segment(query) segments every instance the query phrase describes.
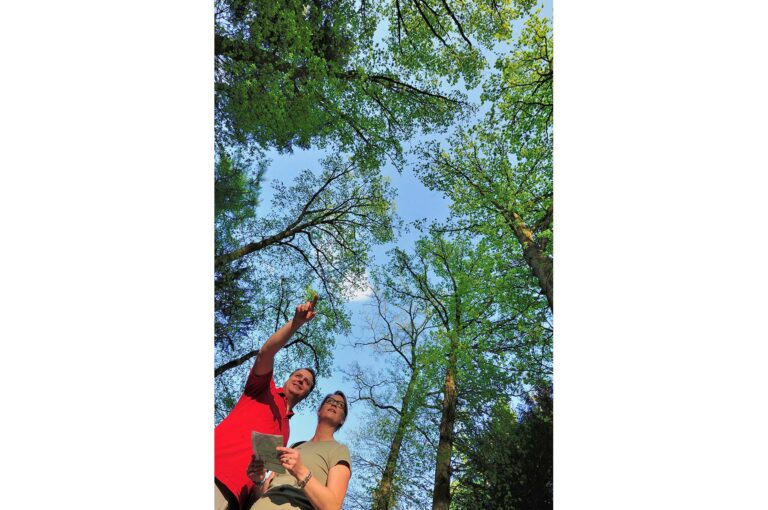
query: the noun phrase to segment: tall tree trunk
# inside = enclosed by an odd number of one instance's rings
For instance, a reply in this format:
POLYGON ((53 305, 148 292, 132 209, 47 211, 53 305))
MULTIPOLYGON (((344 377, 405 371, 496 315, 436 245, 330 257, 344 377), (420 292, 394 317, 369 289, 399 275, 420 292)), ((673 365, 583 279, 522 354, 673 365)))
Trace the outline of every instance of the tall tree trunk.
POLYGON ((458 339, 458 332, 454 331, 452 335, 448 360, 448 365, 443 389, 444 395, 442 406, 442 415, 439 429, 440 433, 437 454, 432 510, 448 510, 450 503, 451 459, 455 417, 458 398, 457 396, 456 383, 458 339))
POLYGON ((415 389, 418 370, 414 368, 411 374, 410 380, 404 396, 402 400, 401 412, 395 434, 392 440, 390 449, 384 471, 381 479, 375 491, 374 489, 372 510, 390 510, 394 504, 393 491, 393 486, 399 453, 405 434, 407 428, 413 418, 413 414, 410 410, 413 393, 415 389))
POLYGON ((523 256, 537 278, 541 289, 547 299, 550 310, 553 310, 553 260, 535 243, 531 229, 526 226, 520 215, 513 211, 506 211, 504 215, 506 220, 523 250, 523 256))

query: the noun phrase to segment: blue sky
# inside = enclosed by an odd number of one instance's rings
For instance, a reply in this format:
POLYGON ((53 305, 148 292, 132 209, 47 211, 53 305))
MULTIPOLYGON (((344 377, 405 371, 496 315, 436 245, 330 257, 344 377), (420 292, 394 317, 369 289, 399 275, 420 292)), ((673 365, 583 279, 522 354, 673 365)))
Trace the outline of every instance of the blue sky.
MULTIPOLYGON (((558 408, 555 428, 556 500, 565 507, 751 508, 768 506, 763 483, 768 444, 761 389, 767 386, 765 321, 737 320, 764 314, 768 250, 759 233, 764 229, 767 155, 762 141, 768 109, 768 80, 759 63, 768 39, 764 26, 768 4, 755 1, 733 9, 709 2, 602 2, 557 3, 556 147, 558 331, 555 348, 558 408), (594 231, 609 232, 610 257, 600 257, 584 245, 584 219, 594 231), (740 415, 713 412, 722 401, 740 415), (637 492, 638 480, 655 490, 637 492)), ((88 472, 92 499, 113 499, 116 461, 121 485, 137 489, 120 493, 122 506, 194 506, 209 499, 213 460, 211 356, 213 165, 211 91, 213 31, 209 2, 139 2, 116 4, 9 2, 4 17, 5 63, 21 79, 4 81, 2 168, 3 176, 4 268, 5 407, 13 413, 5 422, 3 452, 15 488, 6 495, 10 506, 40 490, 40 459, 66 459, 66 468, 46 480, 46 491, 60 502, 80 502, 82 474, 88 472)))
MULTIPOLYGON (((413 174, 409 164, 401 174, 397 172, 391 164, 387 162, 382 169, 382 173, 390 178, 392 185, 397 191, 395 202, 396 213, 407 225, 418 219, 434 220, 447 218, 450 203, 439 192, 429 191, 413 174)), ((356 394, 353 384, 345 380, 339 368, 348 366, 355 360, 362 366, 376 366, 377 362, 370 349, 353 349, 347 346, 356 338, 365 337, 362 315, 368 300, 361 295, 361 299, 349 303, 348 308, 352 314, 352 330, 349 336, 336 338, 333 375, 319 381, 319 389, 325 393, 340 389, 350 396, 356 394)), ((320 161, 326 153, 318 149, 303 150, 299 149, 290 154, 280 154, 275 151, 266 152, 271 162, 266 173, 262 189, 260 211, 267 211, 274 195, 272 185, 275 179, 289 184, 299 172, 305 169, 316 170, 320 168, 320 161)), ((315 410, 300 407, 291 421, 291 442, 308 439, 312 436, 316 424, 315 410)), ((362 414, 363 403, 352 406, 350 415, 343 429, 337 433, 337 439, 344 443, 349 433, 355 430, 362 414)), ((407 250, 413 247, 419 233, 410 227, 398 239, 396 245, 407 250)), ((373 251, 374 262, 379 265, 387 261, 387 253, 395 244, 376 246, 373 251)), ((479 105, 481 87, 465 92, 472 104, 479 105)), ((552 19, 551 2, 545 2, 543 15, 552 19)), ((418 136, 410 142, 411 147, 427 138, 418 136)), ((486 76, 492 69, 494 55, 486 54, 492 66, 486 72, 486 76)), ((446 134, 435 137, 443 142, 447 138, 446 134)))
MULTIPOLYGON (((684 2, 565 2, 557 3, 556 147, 558 330, 555 347, 558 408, 555 428, 556 500, 565 507, 746 508, 767 507, 763 483, 768 445, 761 390, 767 385, 765 322, 737 320, 764 314, 768 251, 761 239, 768 161, 762 140, 768 111, 767 80, 758 63, 768 38, 763 26, 768 4, 756 1, 730 10, 721 4, 684 2), (584 218, 599 232, 610 232, 610 257, 598 257, 584 246, 584 218), (740 415, 712 412, 723 401, 740 415), (638 481, 655 489, 637 492, 638 481), (717 72, 713 65, 739 72, 717 72)), ((40 459, 66 459, 66 468, 46 480, 46 491, 64 503, 81 501, 81 474, 88 472, 92 500, 114 498, 115 469, 103 469, 119 460, 120 484, 137 489, 120 493, 122 506, 193 506, 209 499, 213 459, 211 360, 213 165, 211 91, 213 30, 210 3, 137 2, 129 4, 43 3, 9 2, 3 32, 6 66, 25 79, 5 81, 2 168, 6 168, 2 202, 5 238, 3 287, 7 320, 3 323, 5 407, 14 413, 5 421, 3 455, 13 480, 9 506, 40 490, 40 459)))
MULTIPOLYGON (((416 177, 407 169, 400 175, 390 164, 383 168, 383 174, 391 177, 393 186, 397 191, 395 205, 397 213, 406 223, 425 218, 428 220, 444 218, 448 215, 448 204, 441 194, 426 189, 416 177)), ((319 380, 320 388, 324 393, 340 389, 350 396, 355 394, 353 384, 345 381, 338 368, 348 366, 354 360, 363 365, 376 365, 369 349, 352 349, 344 345, 365 334, 361 324, 362 313, 368 300, 364 298, 351 302, 347 305, 352 314, 352 330, 349 336, 336 338, 333 376, 319 380)), ((261 207, 266 210, 273 195, 270 181, 277 180, 288 182, 302 170, 319 168, 319 162, 325 153, 316 150, 296 151, 290 155, 268 154, 272 162, 266 176, 263 188, 261 207)), ((313 410, 300 407, 291 422, 291 442, 307 439, 313 434, 316 423, 313 410)), ((386 252, 396 245, 407 249, 413 246, 419 234, 411 228, 400 236, 397 243, 377 246, 373 249, 373 257, 376 264, 384 264, 387 259, 386 252)), ((345 427, 336 435, 343 443, 345 434, 354 429, 359 418, 362 404, 353 407, 345 427)))

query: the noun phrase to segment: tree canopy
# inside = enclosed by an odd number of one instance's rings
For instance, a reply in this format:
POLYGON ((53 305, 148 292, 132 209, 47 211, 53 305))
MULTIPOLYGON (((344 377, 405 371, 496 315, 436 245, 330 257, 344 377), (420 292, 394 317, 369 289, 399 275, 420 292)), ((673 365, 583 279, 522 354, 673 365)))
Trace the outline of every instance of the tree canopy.
POLYGON ((241 393, 244 379, 262 342, 291 316, 293 307, 312 293, 320 293, 316 319, 295 335, 275 362, 277 375, 299 366, 315 366, 320 380, 331 375, 340 338, 356 353, 355 361, 339 367, 353 387, 349 401, 361 404, 364 422, 353 434, 355 470, 345 508, 382 509, 550 508, 552 503, 553 185, 553 51, 551 21, 529 0, 279 0, 217 0, 215 18, 215 348, 216 420, 222 420, 241 393), (449 207, 447 216, 423 220, 398 216, 398 191, 391 178, 396 173, 413 175, 424 189, 441 193, 449 207), (363 291, 370 293, 366 337, 349 341, 353 326, 364 319, 350 311, 349 300, 363 291), (284 163, 297 153, 318 155, 316 163, 289 171, 284 163), (264 199, 267 175, 272 183, 271 199, 264 199))

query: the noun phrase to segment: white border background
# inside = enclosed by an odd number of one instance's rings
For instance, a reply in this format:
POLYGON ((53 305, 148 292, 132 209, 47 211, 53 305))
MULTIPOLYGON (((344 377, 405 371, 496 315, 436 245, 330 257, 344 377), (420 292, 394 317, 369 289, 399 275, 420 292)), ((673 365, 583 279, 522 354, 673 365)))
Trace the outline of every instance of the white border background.
POLYGON ((79 508, 209 508, 213 497, 213 353, 211 341, 213 333, 213 172, 213 1, 139 2, 108 3, 97 1, 12 3, 0 15, 0 46, 2 53, 2 210, 3 253, 2 358, 3 421, 2 447, 4 506, 79 508))
POLYGON ((554 27, 557 62, 555 82, 556 309, 555 316, 555 507, 596 509, 767 508, 765 459, 768 455, 765 385, 766 335, 765 320, 766 254, 764 225, 766 180, 765 125, 768 108, 765 69, 765 5, 759 3, 559 1, 554 5, 554 27))
MULTIPOLYGON (((556 254, 557 258, 555 484, 555 508, 762 508, 766 506, 765 327, 766 252, 764 240, 766 82, 764 12, 762 3, 559 1, 554 4, 556 51, 556 254)), ((0 18, 0 50, 3 54, 0 213, 2 224, 2 459, 7 501, 81 508, 209 508, 212 497, 212 251, 213 247, 212 110, 213 2, 143 2, 127 4, 39 2, 6 6, 0 18)))

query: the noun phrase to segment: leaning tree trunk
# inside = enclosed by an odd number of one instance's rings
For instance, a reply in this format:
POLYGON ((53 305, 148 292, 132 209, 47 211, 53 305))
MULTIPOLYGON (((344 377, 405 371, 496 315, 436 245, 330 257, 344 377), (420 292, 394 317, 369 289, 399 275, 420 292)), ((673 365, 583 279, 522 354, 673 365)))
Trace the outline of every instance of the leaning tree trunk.
POLYGON ((432 510, 448 510, 450 503, 451 459, 453 439, 453 432, 458 398, 456 387, 456 372, 458 341, 458 332, 453 332, 451 340, 447 371, 443 388, 444 396, 442 404, 442 413, 439 431, 440 435, 438 444, 432 510))
POLYGON ((546 297, 550 310, 553 310, 553 260, 535 243, 531 229, 526 226, 519 214, 513 211, 509 211, 504 215, 515 236, 522 248, 524 257, 526 261, 539 281, 540 288, 546 297))
POLYGON ((415 389, 418 370, 414 369, 411 374, 408 386, 402 401, 401 412, 395 434, 392 440, 390 449, 385 467, 380 481, 373 494, 373 501, 372 510, 390 510, 394 504, 393 484, 396 471, 399 452, 408 426, 413 418, 413 414, 410 409, 412 397, 415 389))
MULTIPOLYGON (((298 227, 286 229, 274 235, 266 237, 257 242, 252 242, 245 245, 230 252, 219 255, 214 258, 215 267, 225 265, 245 256, 275 244, 296 234, 301 229, 298 227)), ((300 227, 306 227, 306 224, 300 227)))

